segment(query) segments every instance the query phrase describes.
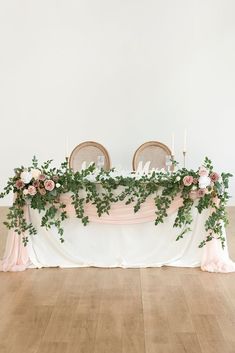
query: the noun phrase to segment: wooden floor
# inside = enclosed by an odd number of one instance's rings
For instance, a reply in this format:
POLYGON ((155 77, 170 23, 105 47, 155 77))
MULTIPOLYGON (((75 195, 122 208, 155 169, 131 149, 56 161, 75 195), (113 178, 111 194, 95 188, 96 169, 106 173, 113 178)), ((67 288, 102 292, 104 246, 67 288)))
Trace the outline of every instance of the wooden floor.
MULTIPOLYGON (((30 270, 20 273, 0 273, 0 353, 140 353, 235 353, 235 274, 216 274, 204 273, 198 269, 176 268, 164 267, 145 269, 99 269, 95 268, 73 269, 52 269, 30 270)), ((233 258, 235 254, 235 228, 228 228, 230 246, 233 258)))

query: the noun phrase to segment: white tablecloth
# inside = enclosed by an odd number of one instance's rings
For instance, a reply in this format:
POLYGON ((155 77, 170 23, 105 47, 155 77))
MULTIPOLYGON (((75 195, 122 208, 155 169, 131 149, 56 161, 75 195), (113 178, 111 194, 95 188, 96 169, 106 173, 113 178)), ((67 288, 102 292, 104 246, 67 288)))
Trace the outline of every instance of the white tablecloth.
POLYGON ((87 266, 110 267, 157 267, 165 265, 170 266, 191 267, 200 266, 204 250, 198 247, 199 243, 205 238, 205 230, 204 225, 205 221, 208 217, 208 211, 206 211, 200 216, 195 208, 193 214, 194 219, 191 226, 192 230, 190 233, 184 235, 184 238, 176 242, 176 238, 179 233, 179 229, 173 228, 173 224, 176 214, 172 214, 165 219, 163 224, 156 226, 151 222, 136 224, 126 224, 122 225, 89 223, 86 227, 79 220, 73 217, 63 222, 65 242, 61 244, 56 229, 47 230, 40 226, 41 221, 41 217, 37 210, 30 209, 30 218, 39 233, 30 237, 30 242, 28 246, 28 254, 34 266, 39 267, 59 266, 64 268, 69 267, 82 267, 87 266))
MULTIPOLYGON (((216 239, 216 233, 213 240, 208 242, 202 249, 197 246, 206 238, 205 223, 212 211, 207 209, 200 215, 195 206, 192 211, 193 219, 190 232, 184 235, 184 239, 176 240, 180 230, 173 227, 176 213, 182 202, 180 197, 176 198, 168 210, 168 215, 164 220, 164 224, 154 225, 154 219, 156 218, 154 200, 150 198, 141 206, 140 212, 134 213, 132 205, 126 205, 121 202, 112 205, 109 215, 105 214, 98 218, 95 205, 87 204, 85 208, 85 215, 89 215, 90 223, 85 227, 81 221, 75 217, 74 210, 71 204, 70 195, 65 195, 64 200, 69 217, 63 224, 64 232, 64 243, 60 242, 59 236, 55 227, 48 230, 40 225, 44 214, 32 209, 28 205, 24 207, 24 213, 27 222, 31 222, 37 230, 37 234, 30 236, 27 232, 20 235, 13 229, 9 231, 3 260, 0 263, 0 271, 22 271, 28 268, 55 267, 65 268, 94 266, 99 267, 123 267, 123 268, 172 266, 185 267, 192 267, 201 266, 202 271, 219 272, 235 272, 235 264, 229 257, 226 242, 223 250, 220 240, 216 239), (28 246, 24 246, 22 240, 24 236, 29 237, 28 246)), ((223 235, 226 239, 226 232, 223 228, 223 235)))

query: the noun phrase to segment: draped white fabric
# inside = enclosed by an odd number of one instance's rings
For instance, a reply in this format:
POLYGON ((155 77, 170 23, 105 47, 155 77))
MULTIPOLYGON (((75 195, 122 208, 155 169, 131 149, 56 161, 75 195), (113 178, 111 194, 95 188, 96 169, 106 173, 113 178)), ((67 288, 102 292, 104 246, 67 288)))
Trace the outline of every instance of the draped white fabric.
POLYGON ((37 211, 30 209, 30 217, 32 222, 38 230, 38 234, 32 236, 28 248, 29 257, 35 267, 46 267, 57 266, 65 268, 70 267, 83 267, 87 266, 132 268, 137 267, 159 267, 165 265, 169 266, 190 267, 200 266, 204 250, 197 247, 205 237, 205 231, 204 224, 208 216, 208 211, 203 212, 200 216, 195 208, 193 211, 194 220, 191 226, 192 231, 184 236, 184 238, 176 242, 176 238, 179 233, 179 229, 173 228, 173 224, 176 214, 169 215, 164 221, 164 223, 157 226, 152 222, 137 224, 124 224, 126 225, 114 224, 90 223, 84 227, 80 220, 73 217, 67 220, 63 223, 64 229, 64 236, 65 242, 61 244, 59 237, 55 229, 46 230, 44 227, 40 227, 41 220, 41 216, 37 211))

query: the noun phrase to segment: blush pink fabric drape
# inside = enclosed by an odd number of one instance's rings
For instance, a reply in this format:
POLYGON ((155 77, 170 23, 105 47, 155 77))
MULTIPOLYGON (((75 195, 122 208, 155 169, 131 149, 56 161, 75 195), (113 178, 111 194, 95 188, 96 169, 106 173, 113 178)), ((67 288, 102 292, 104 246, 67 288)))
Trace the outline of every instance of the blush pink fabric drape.
MULTIPOLYGON (((154 199, 147 199, 141 206, 140 210, 135 213, 132 204, 126 205, 122 202, 118 202, 113 204, 109 214, 103 214, 100 218, 97 214, 96 206, 89 203, 85 205, 85 213, 89 218, 90 222, 108 224, 136 224, 141 223, 152 222, 156 219, 154 199)), ((176 197, 168 210, 168 215, 174 214, 181 205, 182 207, 182 200, 180 197, 176 197)), ((66 210, 70 217, 75 216, 75 212, 69 198, 65 196, 62 201, 67 205, 66 210)))
MULTIPOLYGON (((3 259, 0 263, 0 271, 5 271, 3 272, 10 271, 16 272, 19 271, 24 271, 29 266, 31 262, 29 258, 28 253, 27 247, 25 247, 22 241, 22 235, 17 234, 14 230, 10 230, 8 233, 6 245, 3 259)), ((26 220, 29 220, 29 210, 28 206, 25 206, 24 211, 25 216, 26 220)))
POLYGON ((201 264, 201 268, 203 271, 212 272, 224 273, 235 272, 235 264, 229 257, 227 246, 226 244, 225 249, 222 249, 220 241, 217 240, 217 239, 213 239, 207 243, 204 250, 202 259, 201 264))
MULTIPOLYGON (((229 257, 229 255, 227 247, 227 243, 225 243, 225 249, 222 249, 220 241, 214 238, 206 244, 201 263, 201 268, 203 271, 212 272, 226 273, 233 272, 235 271, 235 264, 229 257)), ((214 202, 217 207, 219 206, 219 200, 216 196, 216 198, 214 198, 214 202)), ((225 239, 226 237, 225 228, 224 230, 223 228, 225 239)), ((212 214, 213 210, 213 209, 209 210, 212 214)))
MULTIPOLYGON (((149 222, 153 222, 156 216, 155 212, 154 201, 153 199, 148 199, 142 205, 140 210, 135 214, 133 210, 133 205, 125 205, 121 202, 114 204, 111 209, 109 215, 105 214, 98 218, 95 205, 87 204, 85 208, 85 212, 91 222, 95 223, 114 224, 114 225, 121 224, 133 224, 149 222)), ((29 267, 31 262, 28 255, 27 247, 24 247, 22 240, 22 236, 11 230, 9 232, 3 260, 0 264, 0 271, 22 271, 29 267)), ((215 240, 208 242, 202 251, 203 251, 203 255, 201 264, 201 268, 203 271, 216 272, 235 272, 235 263, 229 259, 227 248, 223 250, 219 241, 215 240)), ((172 203, 168 211, 168 214, 172 214, 176 212, 178 208, 182 205, 182 199, 178 196, 172 203)), ((67 211, 70 217, 75 217, 74 210, 71 204, 69 196, 63 196, 63 202, 65 202, 67 211)), ((28 205, 25 209, 25 213, 26 219, 29 219, 29 209, 28 205)))

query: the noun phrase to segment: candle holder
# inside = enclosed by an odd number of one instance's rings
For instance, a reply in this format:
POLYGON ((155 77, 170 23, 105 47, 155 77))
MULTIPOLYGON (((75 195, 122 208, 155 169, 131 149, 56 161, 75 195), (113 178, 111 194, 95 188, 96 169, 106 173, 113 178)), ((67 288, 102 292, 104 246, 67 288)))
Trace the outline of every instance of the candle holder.
POLYGON ((167 172, 169 173, 171 172, 172 164, 172 155, 168 154, 170 155, 166 155, 165 158, 165 164, 167 172))
POLYGON ((185 169, 186 165, 186 151, 183 151, 183 166, 185 169))
POLYGON ((175 164, 174 154, 171 154, 171 164, 172 162, 171 167, 171 172, 175 171, 174 170, 175 164))
POLYGON ((68 170, 69 168, 69 157, 66 156, 65 161, 66 159, 66 164, 68 170))

